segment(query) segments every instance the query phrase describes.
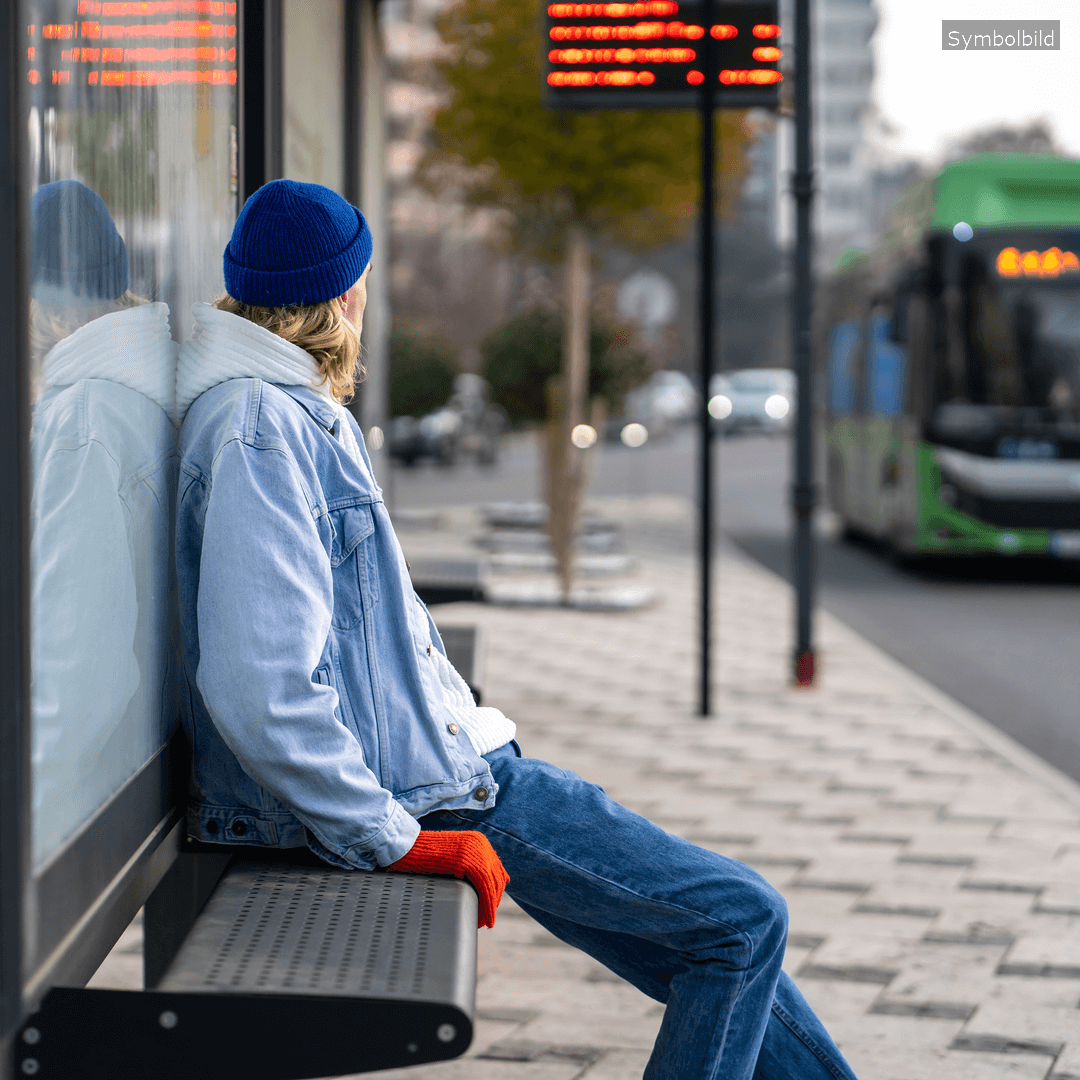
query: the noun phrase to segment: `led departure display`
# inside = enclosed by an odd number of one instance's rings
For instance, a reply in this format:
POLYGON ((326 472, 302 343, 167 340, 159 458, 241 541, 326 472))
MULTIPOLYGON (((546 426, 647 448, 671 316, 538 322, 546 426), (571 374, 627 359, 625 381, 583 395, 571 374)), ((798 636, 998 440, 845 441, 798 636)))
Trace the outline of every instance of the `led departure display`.
POLYGON ((1008 247, 999 252, 996 260, 997 272, 1004 277, 1026 277, 1055 278, 1065 274, 1080 274, 1080 261, 1074 252, 1052 247, 1044 251, 1031 250, 1024 252, 1015 247, 1008 247))
POLYGON ((644 0, 634 3, 550 3, 546 8, 544 31, 546 104, 553 108, 688 108, 697 104, 704 79, 703 49, 713 48, 718 81, 713 91, 716 107, 777 107, 783 76, 778 68, 783 56, 775 2, 714 4, 712 25, 706 29, 699 16, 701 3, 685 0, 644 0))
POLYGON ((27 25, 27 76, 29 83, 59 86, 82 85, 90 87, 163 86, 178 84, 235 85, 237 78, 237 3, 224 0, 140 0, 117 2, 106 0, 78 0, 69 4, 57 4, 56 9, 67 9, 67 17, 54 22, 27 25))

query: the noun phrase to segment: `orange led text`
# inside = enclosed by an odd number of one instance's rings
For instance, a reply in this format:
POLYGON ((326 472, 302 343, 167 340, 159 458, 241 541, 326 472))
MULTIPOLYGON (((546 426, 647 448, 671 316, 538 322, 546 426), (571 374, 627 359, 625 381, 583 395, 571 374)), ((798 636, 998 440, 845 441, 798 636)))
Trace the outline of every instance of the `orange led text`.
POLYGON ((139 70, 135 71, 118 71, 110 70, 101 72, 99 85, 108 86, 145 86, 166 85, 180 83, 208 83, 212 85, 235 85, 237 78, 237 71, 196 71, 192 70, 168 71, 139 70))
POLYGON ((548 5, 547 14, 553 18, 571 18, 596 17, 625 18, 630 17, 672 15, 678 13, 678 4, 672 0, 648 0, 648 2, 628 3, 588 3, 584 4, 556 3, 548 5))
POLYGON ((549 32, 551 39, 558 41, 591 40, 601 41, 614 40, 653 40, 667 38, 697 40, 704 36, 704 27, 675 22, 670 23, 656 22, 642 22, 631 26, 611 26, 607 25, 585 26, 554 26, 549 32))
POLYGON ((759 69, 737 70, 725 69, 720 72, 719 81, 724 85, 770 85, 782 81, 783 75, 777 71, 766 69, 759 69))
POLYGON ((1009 247, 1002 250, 997 257, 996 264, 999 275, 1006 277, 1031 277, 1054 278, 1064 273, 1080 273, 1080 261, 1075 253, 1054 247, 1042 252, 1032 250, 1021 253, 1016 247, 1009 247))
POLYGON ((548 84, 555 87, 580 87, 603 86, 628 87, 638 85, 648 86, 655 82, 655 75, 648 71, 634 71, 622 70, 594 72, 580 71, 550 73, 547 77, 548 84))

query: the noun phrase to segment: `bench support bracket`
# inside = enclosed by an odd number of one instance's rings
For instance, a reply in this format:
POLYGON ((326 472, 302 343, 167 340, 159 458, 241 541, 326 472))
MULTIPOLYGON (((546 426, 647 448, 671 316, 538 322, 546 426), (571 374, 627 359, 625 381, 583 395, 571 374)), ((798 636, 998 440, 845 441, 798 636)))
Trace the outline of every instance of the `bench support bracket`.
POLYGON ((256 1075, 262 1080, 292 1080, 353 1074, 451 1059, 463 1053, 472 1039, 472 1023, 465 1013, 452 1005, 410 1001, 279 994, 184 993, 66 988, 53 988, 13 1042, 13 1076, 35 1076, 42 1080, 113 1080, 120 1076, 141 1076, 164 1080, 227 1080, 256 1075))

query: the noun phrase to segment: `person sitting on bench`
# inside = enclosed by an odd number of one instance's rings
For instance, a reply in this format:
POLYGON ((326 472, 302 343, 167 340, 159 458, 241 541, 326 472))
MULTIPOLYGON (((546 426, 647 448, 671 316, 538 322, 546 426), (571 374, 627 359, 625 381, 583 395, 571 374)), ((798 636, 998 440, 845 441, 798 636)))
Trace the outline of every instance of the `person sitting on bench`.
POLYGON ((187 831, 201 842, 309 848, 328 863, 361 871, 378 868, 465 877, 478 891, 480 925, 491 926, 504 889, 539 923, 668 1007, 645 1076, 650 1080, 853 1080, 854 1073, 782 967, 787 928, 785 900, 750 868, 664 832, 577 775, 521 754, 513 722, 496 709, 479 707, 445 655, 438 631, 414 591, 360 431, 343 404, 354 388, 373 237, 361 213, 327 188, 279 179, 246 201, 223 257, 227 294, 213 306, 195 305, 195 332, 181 350, 176 388, 182 424, 176 546, 183 657, 183 719, 194 753, 187 831))

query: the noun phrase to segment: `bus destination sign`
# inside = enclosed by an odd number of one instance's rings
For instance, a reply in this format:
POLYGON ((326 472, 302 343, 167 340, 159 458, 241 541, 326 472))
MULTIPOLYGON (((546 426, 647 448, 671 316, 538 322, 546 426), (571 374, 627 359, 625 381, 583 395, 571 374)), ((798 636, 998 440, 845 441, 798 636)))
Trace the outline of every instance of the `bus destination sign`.
POLYGON ((636 2, 547 3, 544 30, 545 62, 543 72, 546 104, 552 109, 693 108, 700 102, 706 44, 714 48, 714 70, 719 73, 713 96, 715 107, 778 107, 781 51, 776 2, 714 3, 712 24, 707 39, 699 0, 640 0, 636 2))

